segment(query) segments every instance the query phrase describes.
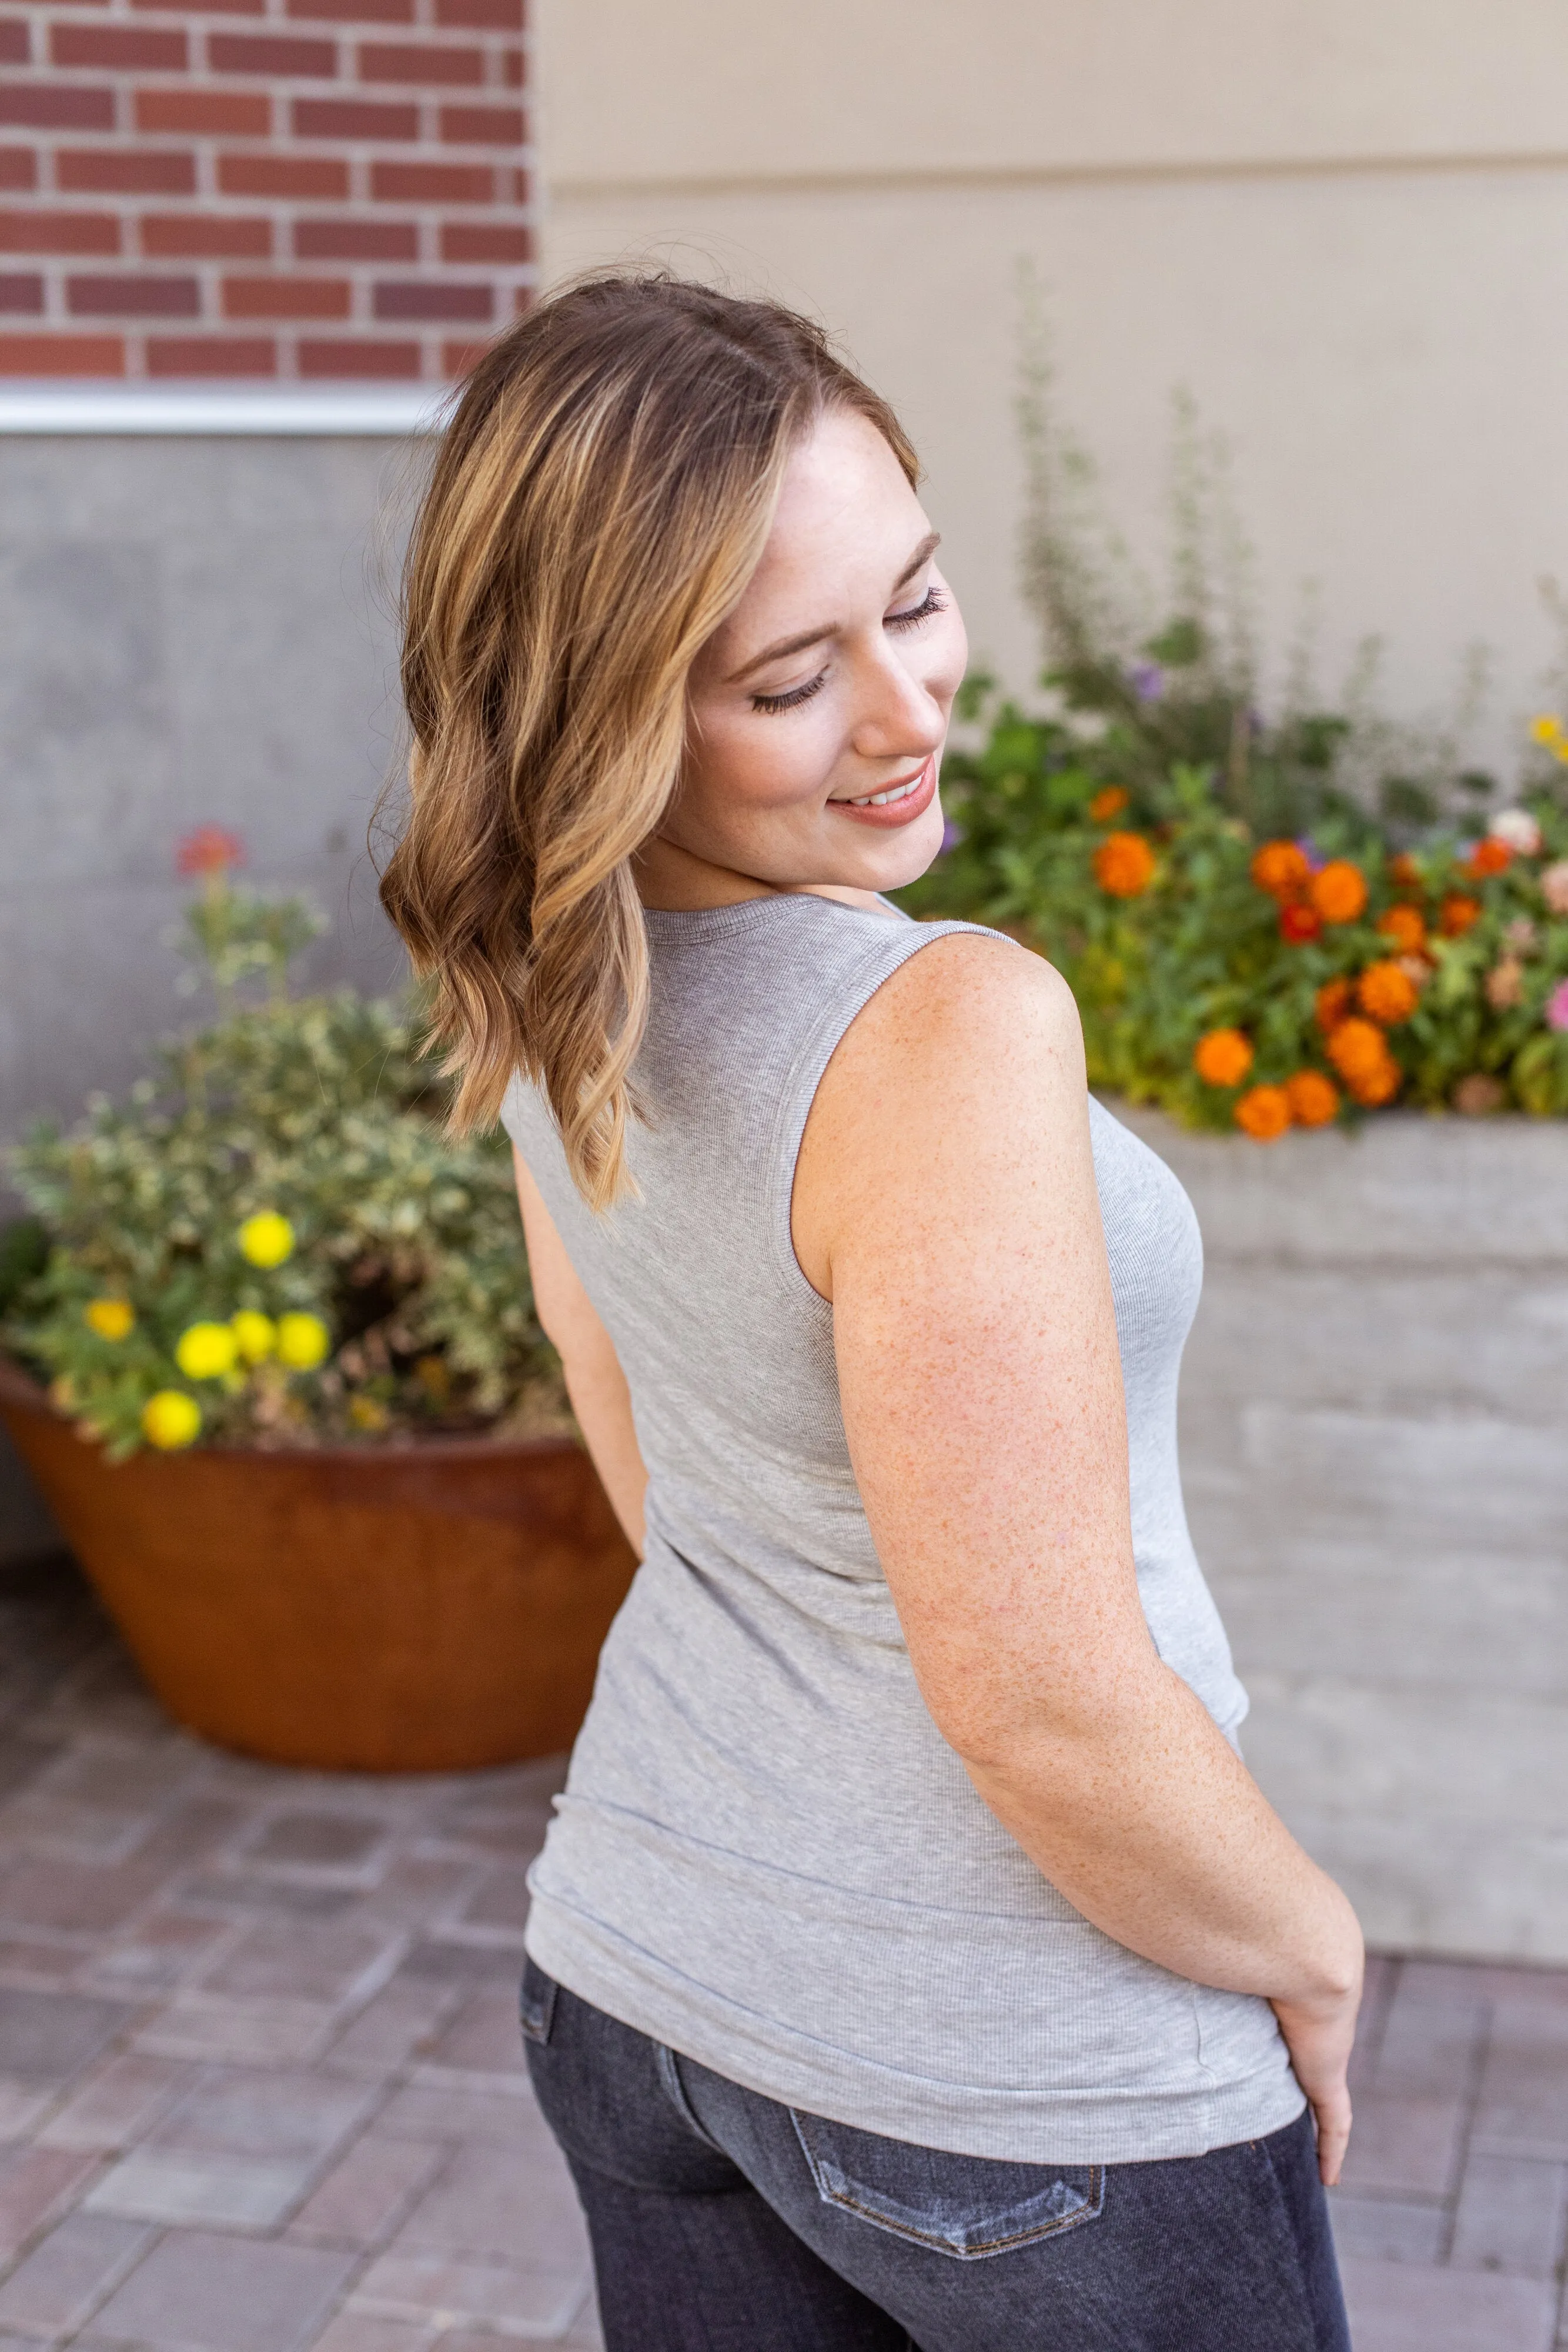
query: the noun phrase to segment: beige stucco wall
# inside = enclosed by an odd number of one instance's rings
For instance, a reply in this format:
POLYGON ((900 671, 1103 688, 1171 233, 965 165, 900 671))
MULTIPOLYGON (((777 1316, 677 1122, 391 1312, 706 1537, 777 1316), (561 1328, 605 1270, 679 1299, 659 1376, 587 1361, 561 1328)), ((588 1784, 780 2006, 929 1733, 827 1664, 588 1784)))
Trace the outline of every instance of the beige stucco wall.
POLYGON ((832 323, 912 422, 930 466, 930 497, 977 649, 1021 683, 1035 665, 1034 637, 1013 585, 1019 480, 1011 418, 1019 261, 1034 265, 1057 339, 1063 402, 1102 457, 1114 504, 1135 545, 1157 557, 1171 388, 1184 382, 1229 439, 1276 645, 1289 637, 1302 581, 1320 583, 1327 680, 1363 632, 1387 633, 1389 702, 1413 717, 1451 699, 1467 645, 1485 637, 1499 655, 1494 714, 1479 749, 1499 751, 1554 647, 1535 583, 1568 559, 1568 20, 1557 0, 1196 0, 1184 9, 1136 0, 803 0, 777 11, 719 0, 546 0, 541 50, 548 273, 650 251, 803 301, 832 323))

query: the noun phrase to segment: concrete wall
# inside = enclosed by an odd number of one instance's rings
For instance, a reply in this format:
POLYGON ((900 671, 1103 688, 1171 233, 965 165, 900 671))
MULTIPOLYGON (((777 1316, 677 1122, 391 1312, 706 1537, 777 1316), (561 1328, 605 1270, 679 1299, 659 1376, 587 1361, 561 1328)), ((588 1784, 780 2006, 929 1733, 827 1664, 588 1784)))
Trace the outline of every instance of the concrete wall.
POLYGON ((1182 1133, 1155 1114, 1122 1112, 1177 1171, 1197 1206, 1206 1239, 1207 1283, 1183 1372, 1183 1472, 1193 1532, 1254 1702, 1243 1744, 1262 1786, 1312 1852, 1347 1886, 1375 1942, 1408 1948, 1568 1960, 1568 1130, 1560 1123, 1437 1121, 1403 1115, 1371 1122, 1360 1137, 1291 1135, 1271 1148, 1182 1133))
POLYGON ((38 1111, 73 1112, 88 1087, 124 1086, 155 1035, 190 1014, 172 991, 179 963, 162 939, 186 895, 173 870, 178 837, 204 820, 236 829, 250 851, 246 879, 313 893, 332 923, 316 967, 385 986, 398 967, 365 857, 366 823, 396 741, 395 650, 383 601, 395 591, 397 541, 390 516, 410 459, 400 445, 368 439, 0 438, 0 1135, 38 1111))
POLYGON ((547 278, 591 262, 652 253, 782 293, 828 319, 906 415, 930 466, 930 498, 977 650, 1022 683, 1037 665, 1035 636, 1013 586, 1019 485, 1012 421, 1019 261, 1036 268, 1057 339, 1062 402, 1097 451, 1134 547, 1158 553, 1171 386, 1184 381, 1234 444, 1239 505, 1256 541, 1277 646, 1288 638, 1302 580, 1321 583, 1326 678, 1364 631, 1389 634, 1388 702, 1412 717, 1449 702, 1468 643, 1489 638, 1500 656, 1494 718, 1480 748, 1500 753, 1554 644, 1537 599, 1538 574, 1568 565, 1568 26, 1556 1, 1202 0, 1184 9, 1068 0, 908 0, 894 14, 869 0, 800 0, 788 10, 735 9, 720 0, 547 0, 542 26, 547 278))
MULTIPOLYGON (((0 437, 0 1142, 40 1112, 73 1117, 89 1087, 120 1091, 141 1069, 150 1043, 193 1014, 172 987, 180 964, 164 938, 185 896, 172 866, 178 836, 204 820, 237 830, 251 853, 246 878, 264 887, 308 891, 330 920, 309 970, 386 989, 402 971, 401 952, 376 904, 365 830, 397 740, 395 649, 390 620, 405 490, 420 462, 419 445, 361 438, 0 437)), ((0 1459, 0 1550, 23 1551, 47 1534, 11 1466, 0 1459)))

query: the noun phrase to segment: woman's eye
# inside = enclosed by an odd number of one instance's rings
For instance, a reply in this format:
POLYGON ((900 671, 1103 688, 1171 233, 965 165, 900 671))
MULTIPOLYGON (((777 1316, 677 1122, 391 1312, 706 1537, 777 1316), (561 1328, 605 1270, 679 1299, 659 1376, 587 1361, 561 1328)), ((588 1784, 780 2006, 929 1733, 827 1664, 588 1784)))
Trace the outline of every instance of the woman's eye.
POLYGON ((919 604, 903 612, 886 614, 883 626, 901 629, 917 625, 946 609, 946 600, 933 584, 919 604))
POLYGON ((825 670, 800 687, 779 695, 754 694, 750 698, 753 709, 758 712, 778 712, 798 707, 813 698, 822 688, 827 675, 825 670))

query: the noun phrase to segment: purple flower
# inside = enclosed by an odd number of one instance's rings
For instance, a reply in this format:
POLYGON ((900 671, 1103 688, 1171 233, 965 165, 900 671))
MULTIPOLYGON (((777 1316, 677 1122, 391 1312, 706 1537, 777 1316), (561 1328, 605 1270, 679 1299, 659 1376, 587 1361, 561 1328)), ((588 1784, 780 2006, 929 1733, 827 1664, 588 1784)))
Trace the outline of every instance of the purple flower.
POLYGON ((1315 872, 1321 871, 1328 861, 1317 847, 1310 835, 1299 836, 1295 845, 1301 851, 1311 871, 1315 872))
POLYGON ((1165 670, 1158 665, 1145 662, 1134 666, 1130 672, 1130 681, 1137 699, 1144 703, 1158 702, 1164 697, 1166 683, 1165 670))
POLYGON ((948 819, 944 822, 939 854, 944 854, 964 840, 964 829, 952 820, 948 819))
POLYGON ((1546 1002, 1545 1015, 1547 1025, 1556 1032, 1568 1032, 1568 979, 1559 983, 1546 1002))

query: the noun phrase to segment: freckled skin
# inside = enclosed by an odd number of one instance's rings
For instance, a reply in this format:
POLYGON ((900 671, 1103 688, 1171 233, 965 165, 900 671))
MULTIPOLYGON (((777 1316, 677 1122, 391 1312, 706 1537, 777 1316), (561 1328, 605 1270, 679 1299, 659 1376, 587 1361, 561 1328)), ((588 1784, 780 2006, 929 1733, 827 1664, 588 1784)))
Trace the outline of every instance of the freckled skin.
MULTIPOLYGON (((806 1276, 832 1305, 841 1402, 854 1470, 925 1700, 986 1802, 1054 1885, 1108 1935, 1180 1975, 1271 2000, 1317 2120, 1322 2178, 1336 2180, 1351 2123, 1345 2073, 1359 1998, 1362 1939, 1348 1902, 1295 1843, 1196 1696, 1155 1655, 1136 1593, 1120 1362, 1090 1144, 1081 1029, 1069 991, 1043 961, 1002 942, 960 936, 936 942, 904 965, 850 1026, 823 1077, 801 1143, 791 1206, 795 1247, 806 1276)), ((956 608, 929 558, 910 571, 930 525, 886 446, 863 419, 830 415, 790 461, 768 549, 735 614, 701 656, 691 683, 691 753, 671 819, 637 861, 645 903, 686 909, 804 889, 865 905, 925 869, 941 841, 939 797, 904 822, 863 824, 841 805, 916 776, 939 751, 967 654, 956 608), (810 646, 759 662, 771 647, 820 629, 810 646)), ((521 1161, 518 1186, 541 1320, 562 1354, 573 1404, 614 1506, 640 1548, 644 1482, 622 1369, 521 1161)))

